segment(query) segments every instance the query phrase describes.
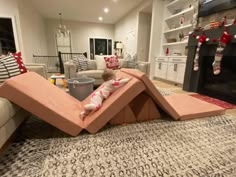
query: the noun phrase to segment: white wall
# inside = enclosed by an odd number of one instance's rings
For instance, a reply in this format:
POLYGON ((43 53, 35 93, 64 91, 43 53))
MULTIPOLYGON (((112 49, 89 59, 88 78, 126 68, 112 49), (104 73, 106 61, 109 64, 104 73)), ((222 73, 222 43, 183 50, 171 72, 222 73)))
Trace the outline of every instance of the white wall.
POLYGON ((25 58, 26 62, 33 62, 33 54, 43 55, 47 55, 47 47, 45 29, 44 19, 43 18, 32 5, 30 1, 26 0, 19 0, 18 6, 19 10, 19 14, 21 26, 22 35, 25 58))
POLYGON ((45 35, 44 22, 42 17, 31 4, 31 2, 27 0, 0 0, 0 17, 3 16, 11 16, 15 17, 16 24, 16 28, 18 43, 19 46, 17 50, 22 52, 24 62, 32 62, 32 55, 35 54, 39 54, 46 55, 47 53, 47 48, 46 39, 45 35))
POLYGON ((139 14, 138 31, 138 37, 137 48, 137 52, 138 60, 141 61, 148 61, 149 53, 150 41, 151 23, 151 18, 152 14, 151 13, 147 13, 141 12, 139 14))
POLYGON ((123 54, 128 53, 134 54, 137 53, 137 45, 138 27, 138 19, 139 13, 142 9, 146 7, 152 3, 152 1, 145 1, 145 2, 140 4, 138 7, 133 10, 118 22, 115 25, 115 40, 118 41, 122 41, 124 45, 123 54))
MULTIPOLYGON (((71 32, 72 48, 72 52, 86 52, 89 54, 90 50, 89 49, 89 38, 103 38, 112 39, 112 40, 114 44, 114 25, 105 24, 99 23, 90 23, 86 22, 70 21, 63 21, 66 26, 71 32)), ((57 54, 56 47, 55 34, 59 25, 59 20, 55 20, 47 19, 46 21, 47 41, 48 47, 48 51, 49 55, 55 55, 57 54)))
POLYGON ((163 17, 164 1, 162 0, 155 0, 153 1, 152 16, 152 23, 150 41, 150 50, 149 55, 150 69, 150 73, 149 77, 152 78, 153 78, 155 69, 155 57, 156 57, 160 54, 161 44, 161 39, 162 33, 161 35, 163 22, 163 17))

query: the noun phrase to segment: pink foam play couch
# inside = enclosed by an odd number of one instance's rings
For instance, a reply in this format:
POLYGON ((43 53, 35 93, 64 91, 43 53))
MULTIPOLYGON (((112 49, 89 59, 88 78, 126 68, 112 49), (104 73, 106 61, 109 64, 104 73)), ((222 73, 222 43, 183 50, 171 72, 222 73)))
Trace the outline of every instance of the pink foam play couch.
POLYGON ((177 120, 184 120, 222 114, 224 113, 224 109, 189 96, 187 95, 176 95, 163 97, 144 73, 135 70, 127 69, 123 69, 117 72, 117 77, 128 78, 132 78, 129 82, 117 90, 107 99, 103 103, 102 107, 97 111, 89 114, 83 122, 79 116, 81 111, 83 111, 83 105, 90 101, 90 96, 81 102, 71 96, 63 90, 59 88, 35 73, 31 72, 20 75, 7 80, 0 87, 0 97, 3 97, 13 102, 46 122, 71 135, 76 136, 84 129, 91 133, 96 133, 109 122, 113 124, 131 123, 134 122, 150 120, 161 117, 157 107, 161 108, 163 110, 173 118, 177 120))

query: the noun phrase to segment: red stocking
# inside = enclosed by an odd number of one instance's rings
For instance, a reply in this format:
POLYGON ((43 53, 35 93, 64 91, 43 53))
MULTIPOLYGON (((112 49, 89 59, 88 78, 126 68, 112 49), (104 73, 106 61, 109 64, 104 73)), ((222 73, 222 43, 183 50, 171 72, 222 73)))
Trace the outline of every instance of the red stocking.
POLYGON ((220 74, 221 70, 221 62, 223 55, 224 48, 225 48, 228 43, 229 43, 231 39, 231 35, 227 32, 225 31, 221 37, 218 45, 217 48, 214 61, 212 65, 213 67, 213 71, 214 75, 216 75, 220 74))
POLYGON ((200 37, 199 35, 198 42, 198 43, 195 56, 194 61, 194 65, 193 69, 194 71, 198 71, 199 67, 199 53, 201 46, 206 40, 206 37, 203 33, 200 37))

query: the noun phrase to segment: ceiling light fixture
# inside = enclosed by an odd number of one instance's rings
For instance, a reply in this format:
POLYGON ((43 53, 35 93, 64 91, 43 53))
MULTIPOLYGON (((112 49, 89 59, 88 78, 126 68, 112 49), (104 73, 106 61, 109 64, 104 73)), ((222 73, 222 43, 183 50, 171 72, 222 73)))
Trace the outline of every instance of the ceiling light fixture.
POLYGON ((59 13, 60 19, 60 23, 58 28, 57 35, 59 37, 63 36, 64 37, 68 37, 70 32, 66 27, 63 22, 62 17, 62 13, 59 13))
POLYGON ((98 18, 100 22, 101 21, 104 19, 101 17, 98 18))
POLYGON ((104 12, 107 13, 109 12, 109 9, 108 8, 104 8, 104 12))

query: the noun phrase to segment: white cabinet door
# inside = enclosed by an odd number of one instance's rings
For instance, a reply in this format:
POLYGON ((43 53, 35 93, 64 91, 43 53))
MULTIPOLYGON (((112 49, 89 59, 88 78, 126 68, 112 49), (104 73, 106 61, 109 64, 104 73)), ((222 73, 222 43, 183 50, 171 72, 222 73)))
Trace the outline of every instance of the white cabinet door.
POLYGON ((186 64, 184 63, 181 63, 177 64, 177 71, 176 82, 182 84, 183 84, 184 80, 185 70, 186 64))
POLYGON ((168 80, 172 81, 176 81, 177 71, 176 72, 177 64, 175 63, 168 63, 167 79, 168 80))
POLYGON ((166 79, 167 65, 167 63, 165 62, 155 62, 155 75, 157 78, 166 79))

